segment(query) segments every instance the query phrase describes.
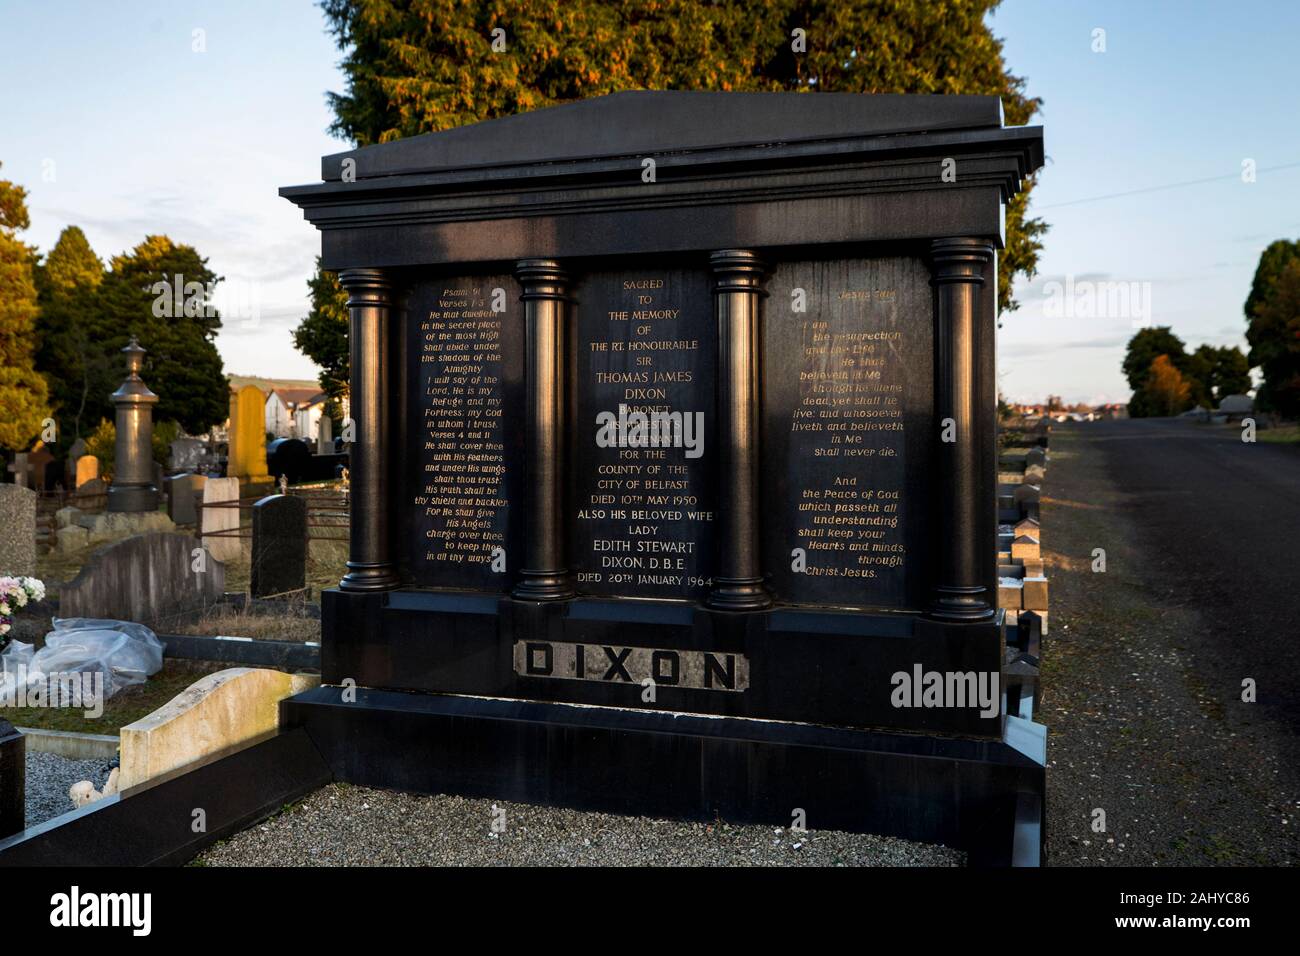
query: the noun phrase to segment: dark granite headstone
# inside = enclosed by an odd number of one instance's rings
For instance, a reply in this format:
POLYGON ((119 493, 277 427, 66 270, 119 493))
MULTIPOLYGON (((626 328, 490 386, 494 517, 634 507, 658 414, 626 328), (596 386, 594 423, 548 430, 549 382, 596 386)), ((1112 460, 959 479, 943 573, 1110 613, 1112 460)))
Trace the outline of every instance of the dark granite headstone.
POLYGON ((25 828, 25 740, 23 734, 5 719, 0 717, 0 840, 19 832, 25 828))
POLYGON ((295 438, 280 438, 269 443, 267 449, 267 463, 268 473, 277 480, 284 475, 291 484, 308 479, 312 455, 310 447, 305 441, 295 438))
POLYGON ((196 497, 201 493, 206 480, 206 476, 191 474, 182 474, 163 479, 166 493, 168 514, 175 524, 193 525, 197 523, 196 497))
POLYGON ((293 495, 270 495, 254 503, 252 514, 251 592, 254 597, 264 597, 302 590, 306 582, 307 508, 306 499, 293 495))

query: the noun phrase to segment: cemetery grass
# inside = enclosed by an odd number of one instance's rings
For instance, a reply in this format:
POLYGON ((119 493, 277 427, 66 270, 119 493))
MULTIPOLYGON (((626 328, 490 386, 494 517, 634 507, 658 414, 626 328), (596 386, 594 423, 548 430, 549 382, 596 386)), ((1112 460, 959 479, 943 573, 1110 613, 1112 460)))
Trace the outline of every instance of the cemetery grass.
POLYGON ((1300 446, 1300 424, 1294 424, 1266 429, 1262 429, 1257 432, 1257 439, 1262 442, 1278 444, 1286 444, 1300 446))
MULTIPOLYGON (((284 614, 252 613, 224 606, 206 612, 154 623, 156 630, 168 633, 208 636, 235 636, 284 641, 319 641, 320 620, 304 613, 304 605, 319 607, 321 590, 336 587, 346 570, 347 542, 339 540, 313 539, 308 548, 306 593, 286 596, 283 600, 284 614)), ((45 581, 50 596, 57 595, 60 584, 72 581, 94 552, 105 545, 98 544, 72 552, 45 552, 38 554, 37 575, 45 581)), ((240 558, 226 563, 226 592, 247 594, 251 581, 249 553, 246 545, 240 558)), ((50 618, 39 620, 19 618, 22 629, 20 639, 31 642, 51 628, 50 618)), ((191 534, 193 529, 181 527, 178 534, 191 534)))
MULTIPOLYGON (((1147 426, 1119 422, 1055 428, 1042 503, 1044 555, 1052 585, 1052 605, 1042 667, 1044 689, 1039 720, 1049 728, 1047 785, 1048 865, 1278 865, 1300 861, 1294 740, 1231 690, 1241 675, 1255 672, 1216 645, 1224 633, 1201 591, 1184 580, 1196 557, 1170 554, 1179 548, 1147 524, 1151 519, 1116 478, 1117 463, 1136 453, 1137 443, 1156 440, 1141 430, 1147 426), (1106 571, 1093 572, 1097 547, 1105 550, 1106 571)), ((1193 494, 1180 473, 1169 494, 1193 494)), ((1212 548, 1202 558, 1207 574, 1216 566, 1212 548)))
POLYGON ((0 715, 16 726, 50 730, 103 735, 117 735, 121 727, 141 719, 164 705, 200 678, 229 666, 224 664, 166 659, 161 670, 142 684, 122 689, 104 703, 103 714, 96 718, 87 718, 83 710, 68 708, 0 708, 0 715))

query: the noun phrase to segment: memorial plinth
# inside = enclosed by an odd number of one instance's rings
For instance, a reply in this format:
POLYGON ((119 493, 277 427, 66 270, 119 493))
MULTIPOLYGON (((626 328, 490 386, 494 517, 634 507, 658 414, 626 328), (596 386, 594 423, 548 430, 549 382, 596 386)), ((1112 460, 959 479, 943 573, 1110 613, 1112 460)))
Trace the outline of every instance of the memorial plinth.
POLYGON ((140 376, 146 352, 133 337, 121 351, 126 355, 128 375, 110 398, 116 406, 114 475, 107 496, 107 510, 111 512, 152 512, 158 509, 158 489, 155 484, 152 449, 152 409, 159 397, 149 389, 140 376))
POLYGON ((964 845, 986 860, 1042 792, 1045 732, 996 701, 1006 642, 996 599, 995 273, 1005 205, 1042 161, 1041 129, 1003 127, 998 98, 628 92, 323 158, 321 183, 281 190, 322 232, 322 266, 339 272, 352 312, 352 534, 347 576, 323 597, 323 686, 284 704, 288 721, 305 726, 342 779, 419 790, 454 790, 635 812, 668 812, 789 822, 792 807, 817 807, 820 823, 964 845), (350 682, 365 690, 343 703, 350 682))

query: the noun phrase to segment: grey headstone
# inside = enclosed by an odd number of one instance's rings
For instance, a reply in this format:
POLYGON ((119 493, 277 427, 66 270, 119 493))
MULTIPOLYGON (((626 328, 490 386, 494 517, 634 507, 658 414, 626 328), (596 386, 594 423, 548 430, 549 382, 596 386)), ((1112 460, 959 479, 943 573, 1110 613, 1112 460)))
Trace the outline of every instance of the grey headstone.
POLYGON ((36 516, 38 495, 34 490, 14 484, 0 484, 0 575, 34 575, 36 560, 36 516))
POLYGON ((332 434, 332 420, 328 415, 322 414, 318 424, 317 447, 317 454, 324 455, 334 453, 334 448, 332 434))
POLYGON ((307 507, 305 499, 291 495, 272 495, 255 502, 252 511, 252 546, 250 591, 254 597, 262 597, 300 590, 305 587, 307 536, 307 507))
POLYGON ((97 549, 74 580, 59 590, 60 617, 105 618, 152 624, 177 612, 210 606, 221 599, 225 585, 224 565, 209 554, 202 553, 199 541, 191 536, 165 532, 153 532, 128 538, 97 549))
POLYGON ((191 474, 183 474, 164 479, 167 496, 168 515, 177 524, 197 524, 196 495, 201 492, 206 482, 206 476, 191 474))

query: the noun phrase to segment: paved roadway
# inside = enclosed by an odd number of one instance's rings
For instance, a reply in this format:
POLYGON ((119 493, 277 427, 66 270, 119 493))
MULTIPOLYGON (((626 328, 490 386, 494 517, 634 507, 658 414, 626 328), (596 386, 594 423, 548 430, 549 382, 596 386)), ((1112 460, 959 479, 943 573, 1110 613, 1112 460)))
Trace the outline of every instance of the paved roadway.
POLYGON ((1243 441, 1238 426, 1207 426, 1180 419, 1147 419, 1059 426, 1084 453, 1103 455, 1108 476, 1124 497, 1127 522, 1136 527, 1136 542, 1148 566, 1151 583, 1174 603, 1195 609, 1209 626, 1201 642, 1208 667, 1231 663, 1231 675, 1259 674, 1261 708, 1300 732, 1300 447, 1243 441))

